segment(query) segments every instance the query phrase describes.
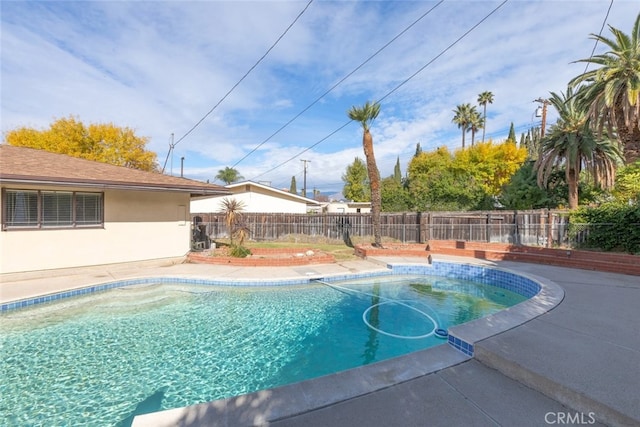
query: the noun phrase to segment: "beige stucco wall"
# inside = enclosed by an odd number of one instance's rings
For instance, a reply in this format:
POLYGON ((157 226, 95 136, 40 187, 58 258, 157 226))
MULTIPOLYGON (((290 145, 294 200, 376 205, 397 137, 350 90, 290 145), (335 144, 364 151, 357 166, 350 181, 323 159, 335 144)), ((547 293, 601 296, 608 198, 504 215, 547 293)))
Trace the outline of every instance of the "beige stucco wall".
POLYGON ((371 209, 370 204, 366 204, 356 205, 347 203, 339 202, 333 202, 328 204, 327 204, 325 208, 327 213, 370 213, 371 209), (357 210, 360 209, 360 212, 357 210))
MULTIPOLYGON (((42 270, 178 257, 185 255, 190 248, 189 194, 172 192, 104 190, 104 228, 98 228, 10 230, 0 232, 0 272, 7 273, 42 270)), ((57 188, 62 191, 89 191, 81 189, 57 188)), ((29 189, 21 185, 20 189, 29 189)))
POLYGON ((280 196, 273 193, 268 193, 262 189, 254 187, 251 192, 241 192, 228 196, 221 196, 195 199, 191 201, 191 212, 198 213, 206 213, 223 212, 225 208, 221 205, 224 198, 232 198, 242 202, 244 206, 243 212, 252 213, 307 213, 307 206, 305 202, 291 198, 289 199, 280 196))

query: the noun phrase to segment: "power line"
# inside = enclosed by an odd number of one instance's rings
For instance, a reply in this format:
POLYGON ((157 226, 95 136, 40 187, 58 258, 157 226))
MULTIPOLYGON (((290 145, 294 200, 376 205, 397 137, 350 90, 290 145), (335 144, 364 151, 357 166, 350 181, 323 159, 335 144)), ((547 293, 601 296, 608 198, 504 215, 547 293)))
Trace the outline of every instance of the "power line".
POLYGON ((414 73, 377 101, 377 102, 381 102, 392 94, 434 62, 448 51, 463 39, 491 16, 496 12, 505 4, 509 1, 505 0, 502 3, 492 10, 489 14, 484 17, 461 36, 448 46, 442 51, 432 59, 414 73))
MULTIPOLYGON (((611 0, 611 1, 602 24, 600 31, 598 35, 598 38, 596 38, 589 60, 591 60, 593 57, 595 53, 596 48, 598 44, 599 37, 600 37, 608 19, 609 14, 613 4, 614 0, 611 0)), ((586 63, 585 69, 583 74, 585 74, 587 71, 589 64, 589 62, 586 63)))
MULTIPOLYGON (((507 128, 503 128, 495 131, 489 134, 486 135, 491 138, 491 137, 506 133, 510 130, 510 126, 507 128)), ((530 122, 525 124, 521 124, 516 126, 514 124, 514 131, 524 130, 525 129, 529 129, 533 126, 530 122)))
MULTIPOLYGON (((388 97, 429 66, 474 30, 506 4, 510 0, 505 0, 501 3, 463 34, 423 66, 410 76, 395 87, 376 102, 380 102, 388 97)), ((328 139, 351 123, 353 123, 351 119, 332 132, 309 147, 303 150, 294 156, 263 173, 253 178, 252 181, 275 170, 298 157, 328 139)))
POLYGON ((396 40, 404 34, 411 28, 430 13, 437 7, 445 1, 442 0, 424 13, 384 45, 371 55, 364 61, 321 95, 310 104, 292 118, 243 157, 235 163, 232 167, 236 167, 240 163, 256 151, 267 142, 287 127, 294 121, 316 104, 337 87, 355 73, 396 40))
MULTIPOLYGON (((436 148, 444 146, 450 149, 457 149, 457 143, 453 142, 448 144, 444 143, 436 143, 428 142, 421 148, 426 148, 431 147, 436 148)), ((514 131, 519 132, 530 129, 533 127, 531 123, 525 123, 523 124, 514 125, 514 131)), ((511 126, 496 130, 486 135, 490 138, 494 136, 507 133, 510 130, 511 126)), ((299 153, 299 154, 266 172, 251 179, 251 181, 274 170, 294 159, 303 153, 299 153)), ((415 153, 415 147, 411 147, 399 153, 399 156, 410 155, 413 157, 413 153, 415 153)), ((337 182, 333 183, 326 183, 323 185, 328 186, 341 184, 341 182, 337 182)), ((295 175, 296 179, 302 177, 302 170, 295 175)), ((308 151, 311 147, 304 151, 308 151)), ((284 186, 284 183, 279 186, 284 186)), ((351 122, 346 123, 350 124, 351 122)))
MULTIPOLYGON (((349 121, 332 133, 316 143, 282 163, 267 171, 251 179, 252 181, 277 169, 287 163, 293 160, 302 154, 318 145, 351 123, 351 121, 349 121)), ((518 132, 520 131, 532 129, 532 123, 525 123, 523 124, 514 125, 514 131, 518 132)), ((486 135, 490 138, 498 135, 507 133, 511 127, 511 126, 499 129, 492 132, 486 135)), ((433 144, 428 142, 426 146, 431 146, 436 147, 443 146, 447 146, 447 148, 455 149, 455 143, 447 144, 437 143, 439 144, 433 144)), ((407 154, 411 154, 415 152, 415 146, 400 153, 400 155, 407 154)), ((294 176, 300 177, 303 172, 299 172, 294 176)))
POLYGON ((291 23, 272 45, 268 49, 231 88, 200 120, 181 137, 176 142, 171 145, 169 154, 174 147, 183 140, 205 120, 240 84, 266 57, 283 38, 310 6, 314 0, 310 0, 307 4, 291 23))
POLYGON ((314 144, 298 153, 292 157, 285 161, 279 164, 265 172, 251 179, 254 180, 275 170, 287 163, 291 161, 328 139, 332 136, 340 131, 353 121, 350 120, 314 144))

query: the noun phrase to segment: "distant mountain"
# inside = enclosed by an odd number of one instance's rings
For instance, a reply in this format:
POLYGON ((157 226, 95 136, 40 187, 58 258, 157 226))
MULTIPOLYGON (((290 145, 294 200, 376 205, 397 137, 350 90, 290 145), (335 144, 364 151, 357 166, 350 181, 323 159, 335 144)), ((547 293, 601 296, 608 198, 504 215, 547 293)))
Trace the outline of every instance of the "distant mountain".
MULTIPOLYGON (((340 192, 335 193, 323 192, 319 192, 318 195, 319 195, 321 200, 336 201, 346 200, 342 193, 340 192)), ((313 199, 314 197, 312 192, 308 191, 307 192, 307 197, 313 199)), ((284 191, 288 191, 288 189, 281 189, 284 191)), ((302 195, 301 192, 297 195, 302 195)))
POLYGON ((345 198, 341 192, 337 192, 339 193, 328 194, 327 197, 328 197, 330 201, 336 201, 345 200, 345 198))

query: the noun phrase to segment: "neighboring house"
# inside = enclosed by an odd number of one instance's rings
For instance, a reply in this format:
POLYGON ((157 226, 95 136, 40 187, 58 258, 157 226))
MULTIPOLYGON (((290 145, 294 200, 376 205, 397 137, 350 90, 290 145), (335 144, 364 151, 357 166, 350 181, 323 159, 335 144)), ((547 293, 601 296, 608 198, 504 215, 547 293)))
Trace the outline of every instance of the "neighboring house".
POLYGON ((371 213, 371 202, 330 202, 323 207, 323 211, 329 213, 371 213))
POLYGON ((243 212, 250 213, 298 213, 319 212, 320 208, 320 202, 262 184, 248 181, 228 185, 224 187, 231 192, 231 196, 199 197, 192 199, 191 204, 191 213, 219 213, 224 211, 222 204, 223 199, 228 198, 232 198, 242 202, 244 206, 243 212))
POLYGON ((28 148, 0 145, 0 175, 2 226, 0 234, 0 272, 7 273, 181 257, 190 250, 191 226, 189 207, 191 197, 198 195, 221 195, 229 193, 224 187, 161 174, 136 170, 28 148))

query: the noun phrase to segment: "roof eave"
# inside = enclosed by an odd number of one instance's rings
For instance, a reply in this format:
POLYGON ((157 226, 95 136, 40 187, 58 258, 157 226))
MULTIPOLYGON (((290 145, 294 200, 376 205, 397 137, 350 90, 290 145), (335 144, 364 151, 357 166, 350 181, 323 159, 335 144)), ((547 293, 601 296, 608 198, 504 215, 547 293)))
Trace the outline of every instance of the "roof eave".
POLYGON ((117 189, 124 190, 153 191, 188 192, 191 196, 204 195, 227 195, 232 193, 223 187, 217 188, 211 188, 196 186, 165 185, 149 183, 145 184, 121 182, 99 181, 86 181, 51 179, 36 178, 12 176, 0 176, 0 184, 17 184, 63 186, 102 189, 117 189))
MULTIPOLYGON (((233 183, 225 186, 225 188, 230 189, 241 189, 242 187, 247 185, 252 186, 266 190, 297 201, 305 203, 309 205, 319 205, 319 202, 315 201, 315 200, 282 190, 262 184, 251 181, 243 181, 241 182, 233 183)), ((239 191, 241 192, 231 194, 240 194, 245 191, 239 191)))

